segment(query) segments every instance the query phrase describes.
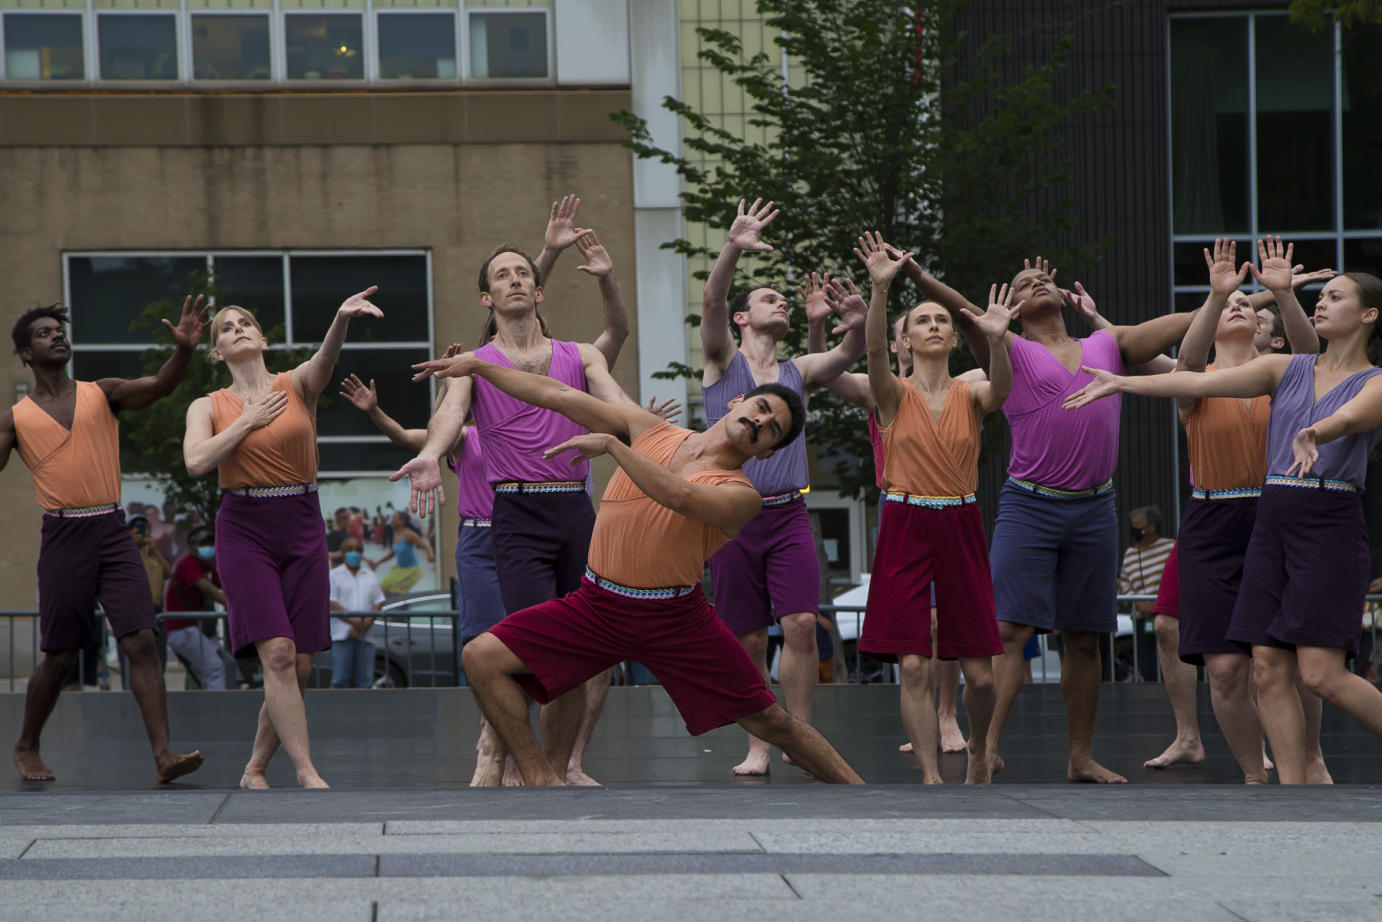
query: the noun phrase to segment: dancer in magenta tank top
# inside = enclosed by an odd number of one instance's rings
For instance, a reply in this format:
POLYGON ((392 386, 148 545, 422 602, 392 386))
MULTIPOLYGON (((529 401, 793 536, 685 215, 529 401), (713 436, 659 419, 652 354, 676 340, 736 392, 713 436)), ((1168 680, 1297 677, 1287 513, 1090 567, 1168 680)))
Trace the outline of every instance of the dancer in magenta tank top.
POLYGON ((1260 713, 1282 783, 1308 783, 1310 749, 1301 702, 1295 686, 1297 671, 1308 689, 1382 736, 1382 691, 1347 670, 1346 663, 1357 651, 1360 618, 1369 577, 1368 542, 1361 501, 1368 455, 1382 440, 1382 357, 1382 280, 1366 273, 1345 273, 1324 285, 1314 315, 1315 331, 1330 344, 1323 355, 1268 356, 1210 375, 1185 372, 1135 379, 1094 371, 1095 381, 1065 401, 1074 410, 1110 394, 1128 393, 1185 398, 1271 396, 1272 402, 1267 434, 1267 469, 1227 639, 1251 651, 1260 713))
MULTIPOLYGON (((750 459, 743 469, 764 499, 762 512, 709 560, 717 613, 741 641, 767 680, 767 630, 776 621, 783 626, 784 643, 779 674, 788 713, 809 722, 819 670, 815 631, 821 586, 814 540, 802 490, 809 486, 804 433, 768 459, 750 459)), ((780 383, 804 398, 809 391, 834 379, 864 354, 863 311, 843 315, 847 331, 839 345, 827 352, 779 362, 778 345, 788 333, 790 312, 786 296, 772 288, 757 288, 728 299, 740 253, 771 250, 758 236, 777 215, 771 202, 764 207, 759 199, 746 212, 743 201, 704 289, 701 331, 704 368, 702 387, 707 424, 713 425, 725 415, 731 401, 765 383, 780 383), (737 326, 741 341, 737 346, 730 330, 731 321, 737 326)), ((750 736, 749 756, 732 770, 738 775, 761 775, 769 772, 769 744, 750 736)))

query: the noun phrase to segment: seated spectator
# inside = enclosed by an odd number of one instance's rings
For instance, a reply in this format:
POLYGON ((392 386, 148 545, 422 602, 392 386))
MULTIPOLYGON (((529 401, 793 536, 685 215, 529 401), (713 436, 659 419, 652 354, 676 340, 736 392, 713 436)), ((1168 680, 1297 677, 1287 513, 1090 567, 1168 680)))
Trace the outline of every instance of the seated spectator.
MULTIPOLYGON (((212 603, 225 605, 226 597, 221 587, 215 563, 215 536, 211 529, 199 525, 188 535, 189 551, 176 564, 165 595, 164 610, 168 612, 198 612, 212 609, 212 603)), ((189 667, 203 689, 218 690, 239 687, 233 678, 233 669, 227 667, 228 654, 221 645, 202 631, 202 622, 192 619, 169 618, 165 620, 168 648, 178 655, 189 667)))
MULTIPOLYGON (((363 638, 375 619, 370 617, 331 617, 332 655, 332 688, 372 688, 376 647, 363 638)), ((343 564, 330 571, 330 608, 332 612, 380 611, 385 601, 385 595, 372 569, 364 568, 363 547, 360 539, 350 536, 342 544, 343 564)))

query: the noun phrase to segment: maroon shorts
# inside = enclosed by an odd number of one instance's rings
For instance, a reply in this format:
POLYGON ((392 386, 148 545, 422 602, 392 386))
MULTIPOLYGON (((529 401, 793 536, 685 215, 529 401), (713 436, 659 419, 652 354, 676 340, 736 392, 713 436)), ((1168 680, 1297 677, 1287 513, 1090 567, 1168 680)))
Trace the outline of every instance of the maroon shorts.
POLYGON ((1180 618, 1180 586, 1178 564, 1179 543, 1171 551, 1165 563, 1157 596, 1153 608, 1153 614, 1162 614, 1176 618, 1180 618))
POLYGON ((770 627, 783 616, 800 612, 818 613, 820 590, 820 569, 805 499, 799 498, 781 505, 766 507, 709 561, 716 601, 715 610, 732 632, 739 634, 770 627))
POLYGON ((896 662, 900 654, 934 655, 931 640, 931 582, 935 584, 938 654, 943 660, 998 655, 1004 652, 997 622, 989 558, 981 516, 977 503, 934 509, 890 501, 884 502, 859 651, 881 662, 896 662))
POLYGON ((635 660, 650 670, 664 686, 693 737, 764 710, 777 702, 742 646, 707 602, 699 585, 681 597, 663 600, 633 599, 602 589, 586 578, 575 592, 512 614, 489 630, 533 672, 516 676, 521 686, 543 705, 623 660, 635 660))
POLYGON ((97 643, 95 606, 98 599, 117 639, 146 628, 157 632, 154 606, 145 568, 121 510, 90 516, 63 517, 50 514, 43 515, 38 570, 40 620, 40 649, 45 652, 82 649, 97 643))

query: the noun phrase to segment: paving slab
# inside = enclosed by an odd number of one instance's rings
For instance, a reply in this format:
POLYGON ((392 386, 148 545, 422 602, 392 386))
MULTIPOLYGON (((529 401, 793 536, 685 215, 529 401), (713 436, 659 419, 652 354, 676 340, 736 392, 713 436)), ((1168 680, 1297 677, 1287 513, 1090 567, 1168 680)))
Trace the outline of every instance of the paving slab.
POLYGON ((146 792, 59 794, 35 788, 32 792, 0 794, 0 825, 57 824, 79 825, 92 823, 155 824, 181 823, 201 824, 210 823, 230 794, 226 791, 195 792, 166 789, 146 792))
POLYGON ((0 880, 73 880, 228 879, 377 877, 377 858, 372 855, 297 855, 243 856, 141 858, 137 857, 27 859, 0 862, 0 880))

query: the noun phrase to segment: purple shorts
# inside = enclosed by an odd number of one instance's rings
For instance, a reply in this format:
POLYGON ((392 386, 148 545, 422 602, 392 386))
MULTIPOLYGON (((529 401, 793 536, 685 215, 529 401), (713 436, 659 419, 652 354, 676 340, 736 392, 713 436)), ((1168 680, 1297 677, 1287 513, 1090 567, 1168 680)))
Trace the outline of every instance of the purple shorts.
POLYGON ((496 493, 490 528, 494 559, 504 611, 517 612, 579 589, 585 570, 596 515, 589 496, 582 491, 569 493, 496 493))
POLYGON ((783 505, 765 507, 734 539, 719 550, 709 561, 715 598, 715 610, 732 632, 741 634, 769 627, 785 615, 801 612, 818 613, 820 589, 820 570, 805 500, 799 498, 783 505))
POLYGON ((1258 503, 1255 524, 1246 554, 1241 587, 1227 637, 1245 650, 1257 645, 1288 649, 1303 646, 1342 649, 1350 659, 1357 653, 1369 574, 1368 536, 1360 496, 1349 492, 1267 485, 1258 503))
POLYGON ((329 624, 329 568, 324 524, 316 492, 290 496, 256 497, 226 493, 223 498, 216 524, 217 567, 227 597, 231 647, 236 658, 257 659, 255 642, 279 636, 293 639, 298 653, 314 653, 331 648, 329 624))
POLYGON ((97 643, 95 606, 98 599, 117 639, 143 629, 158 630, 148 578, 140 554, 128 530, 123 511, 117 510, 108 513, 77 517, 43 516, 38 571, 40 619, 40 648, 43 652, 83 649, 97 643))
POLYGON ((1182 521, 1177 549, 1180 593, 1180 624, 1179 659, 1193 665, 1204 665, 1203 654, 1242 654, 1242 647, 1227 638, 1244 574, 1244 565, 1258 509, 1258 498, 1220 499, 1191 499, 1182 521))

